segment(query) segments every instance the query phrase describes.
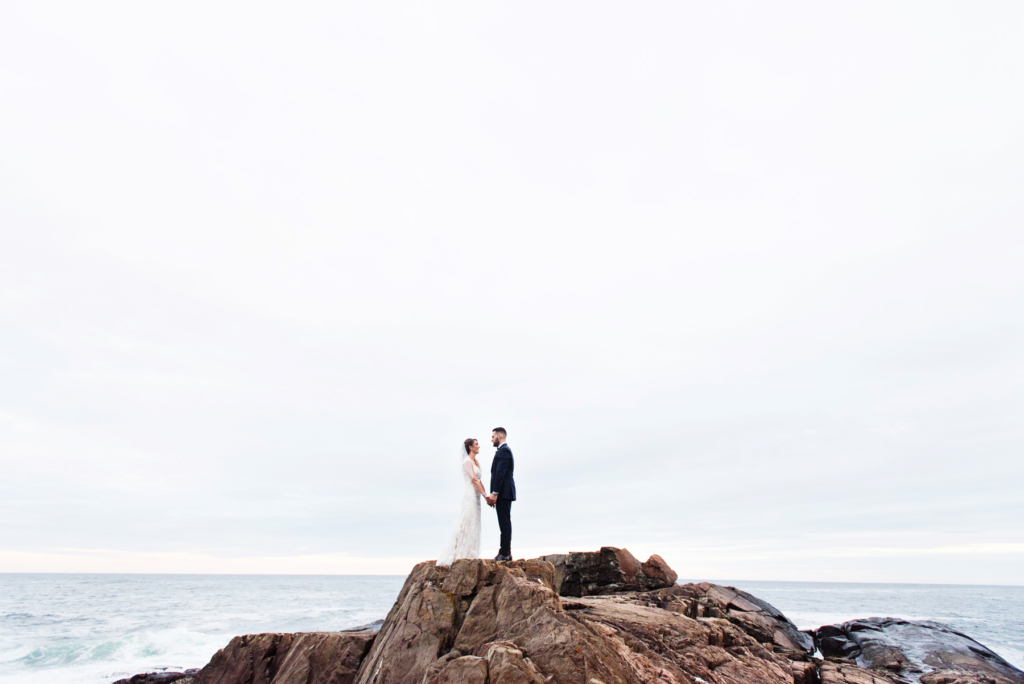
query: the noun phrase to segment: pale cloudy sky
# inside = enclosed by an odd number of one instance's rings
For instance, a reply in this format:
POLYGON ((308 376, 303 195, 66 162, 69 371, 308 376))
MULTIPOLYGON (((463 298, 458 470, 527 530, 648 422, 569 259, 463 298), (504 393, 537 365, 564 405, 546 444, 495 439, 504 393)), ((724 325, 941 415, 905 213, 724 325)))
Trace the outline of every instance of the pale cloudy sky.
MULTIPOLYGON (((504 424, 517 462, 516 556, 617 545, 665 556, 684 578, 1024 583, 1024 4, 887 1, 870 3, 276 3, 3 3, 0 17, 0 571, 292 572, 401 573, 442 548, 456 511, 458 444, 504 424)), ((485 511, 484 553, 497 552, 497 524, 485 511)))

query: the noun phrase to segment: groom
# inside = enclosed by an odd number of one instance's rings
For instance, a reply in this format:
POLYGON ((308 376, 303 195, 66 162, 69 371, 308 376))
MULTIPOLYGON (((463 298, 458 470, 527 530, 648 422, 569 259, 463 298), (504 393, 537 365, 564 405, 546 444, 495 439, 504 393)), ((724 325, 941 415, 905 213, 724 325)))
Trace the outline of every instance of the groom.
POLYGON ((516 491, 513 477, 514 463, 512 451, 505 442, 507 434, 505 429, 497 426, 492 433, 492 443, 497 449, 492 461, 491 468, 490 494, 487 498, 487 502, 496 508, 500 531, 500 550, 494 561, 512 561, 510 548, 511 540, 511 526, 510 511, 512 502, 516 500, 516 491))

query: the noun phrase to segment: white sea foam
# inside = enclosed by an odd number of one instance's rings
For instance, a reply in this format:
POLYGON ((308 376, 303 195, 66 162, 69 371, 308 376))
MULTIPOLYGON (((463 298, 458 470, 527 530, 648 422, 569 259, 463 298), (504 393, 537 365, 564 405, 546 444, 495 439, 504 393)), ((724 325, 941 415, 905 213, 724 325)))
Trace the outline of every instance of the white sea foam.
POLYGON ((234 635, 252 632, 338 630, 372 622, 387 614, 405 578, 399 577, 361 577, 32 575, 0 575, 0 680, 14 684, 104 684, 143 671, 176 670, 201 666, 234 635))

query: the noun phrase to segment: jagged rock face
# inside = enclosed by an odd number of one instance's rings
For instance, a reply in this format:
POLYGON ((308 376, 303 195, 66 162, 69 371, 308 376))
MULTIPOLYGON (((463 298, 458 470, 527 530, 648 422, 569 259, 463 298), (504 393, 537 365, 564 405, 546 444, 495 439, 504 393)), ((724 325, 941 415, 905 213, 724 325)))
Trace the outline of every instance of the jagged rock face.
POLYGON ((217 652, 208 664, 194 676, 194 684, 352 684, 358 669, 376 635, 368 632, 320 632, 316 633, 274 633, 247 635, 233 638, 226 647, 217 652))
POLYGON ((775 651, 798 654, 809 655, 815 651, 813 637, 809 634, 801 631, 777 609, 763 600, 737 589, 704 582, 697 584, 676 585, 643 595, 643 600, 648 601, 653 605, 694 618, 710 617, 726 619, 763 644, 770 645, 775 651))
MULTIPOLYGON (((420 684, 429 668, 433 677, 441 664, 435 662, 442 656, 450 655, 465 622, 473 623, 479 618, 470 616, 477 599, 484 599, 475 607, 478 614, 485 602, 493 600, 496 589, 510 574, 522 580, 529 588, 538 587, 558 601, 553 589, 554 569, 550 564, 535 560, 500 563, 482 560, 458 560, 449 568, 435 566, 433 561, 418 564, 409 575, 372 648, 359 674, 358 684, 391 682, 409 684, 420 684)), ((532 607, 524 603, 507 613, 527 612, 532 607)), ((517 598, 528 599, 531 593, 524 589, 517 598)), ((469 667, 465 662, 451 667, 469 667)), ((465 653, 457 652, 452 661, 465 653)), ((470 637, 472 626, 464 635, 470 637)))
POLYGON ((641 563, 626 550, 613 547, 603 547, 597 552, 576 552, 565 554, 542 556, 539 560, 549 561, 555 568, 555 589, 560 595, 576 597, 631 591, 645 591, 673 586, 678 576, 659 555, 652 555, 647 562, 641 563))
POLYGON ((814 633, 819 647, 825 657, 847 659, 864 668, 898 682, 920 682, 924 684, 1024 684, 1024 674, 986 647, 963 634, 931 621, 915 622, 891 618, 872 618, 821 627, 814 633))
POLYGON ((706 618, 696 619, 622 596, 597 596, 564 601, 555 591, 555 567, 541 560, 500 563, 484 560, 459 560, 450 569, 423 562, 415 567, 360 669, 355 684, 453 684, 457 681, 478 684, 568 684, 687 683, 702 680, 707 683, 816 684, 813 668, 775 653, 726 619, 706 618))

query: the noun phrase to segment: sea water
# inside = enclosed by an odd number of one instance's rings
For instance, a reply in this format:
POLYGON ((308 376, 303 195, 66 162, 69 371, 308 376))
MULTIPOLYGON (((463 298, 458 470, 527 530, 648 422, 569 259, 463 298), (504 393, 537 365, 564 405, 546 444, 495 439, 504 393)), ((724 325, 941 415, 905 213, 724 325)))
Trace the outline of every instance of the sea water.
MULTIPOLYGON (((341 630, 383 619, 405 581, 402 576, 271 576, 0 574, 0 681, 15 684, 106 684, 139 672, 200 667, 233 636, 244 633, 341 630)), ((774 604, 803 629, 860 617, 889 616, 940 621, 984 643, 1019 668, 1024 668, 1024 587, 799 583, 723 581, 774 604)))
POLYGON ((141 672, 201 667, 235 635, 276 631, 331 631, 361 626, 386 616, 405 579, 400 576, 276 576, 43 574, 0 574, 0 682, 43 684, 105 684, 141 672))

